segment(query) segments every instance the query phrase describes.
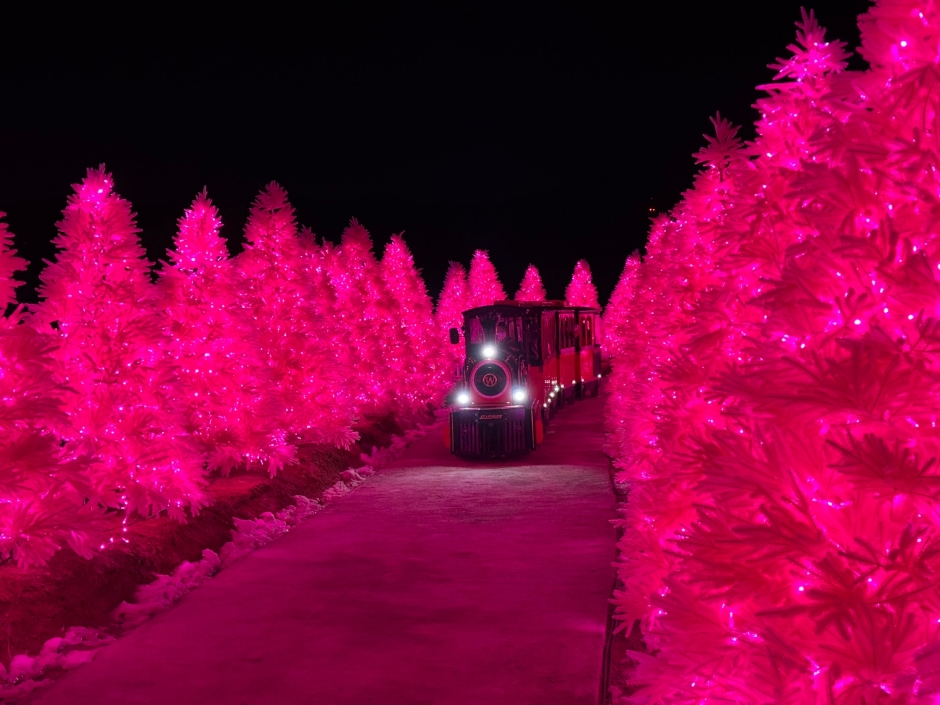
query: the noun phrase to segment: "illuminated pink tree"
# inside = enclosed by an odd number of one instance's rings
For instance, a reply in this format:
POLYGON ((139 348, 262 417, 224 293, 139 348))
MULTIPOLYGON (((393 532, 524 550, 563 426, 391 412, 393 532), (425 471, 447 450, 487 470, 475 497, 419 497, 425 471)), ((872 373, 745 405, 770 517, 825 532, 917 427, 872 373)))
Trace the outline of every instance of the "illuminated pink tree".
POLYGON ((330 280, 336 293, 337 314, 351 332, 351 343, 355 347, 353 367, 363 391, 358 408, 372 412, 383 412, 395 409, 400 404, 407 406, 414 391, 414 382, 405 329, 393 318, 397 307, 384 285, 380 267, 372 251, 373 244, 369 233, 355 218, 344 231, 339 248, 331 258, 330 280))
POLYGON ((615 358, 623 356, 625 346, 631 341, 632 329, 632 317, 631 305, 636 288, 641 261, 639 252, 635 251, 627 259, 621 276, 611 296, 603 316, 605 343, 611 355, 615 358))
POLYGON ((469 296, 467 303, 468 308, 491 305, 496 301, 506 300, 507 296, 499 279, 495 268, 489 258, 487 251, 483 250, 476 250, 472 259, 468 278, 469 296))
POLYGON ((546 300, 546 293, 538 270, 535 266, 530 264, 526 270, 518 291, 515 296, 515 301, 533 301, 540 302, 546 300))
POLYGON ((469 308, 469 288, 465 269, 460 263, 451 262, 447 271, 443 287, 437 303, 435 318, 441 340, 445 341, 445 354, 449 359, 451 371, 463 362, 465 352, 462 313, 469 308), (460 344, 450 344, 449 330, 455 327, 458 331, 460 344))
MULTIPOLYGON (((694 198, 687 196, 672 229, 685 235, 672 246, 695 277, 699 268, 715 271, 715 278, 682 303, 689 332, 665 340, 648 317, 643 331, 652 350, 665 344, 667 360, 646 354, 668 393, 656 409, 653 440, 660 453, 643 467, 630 460, 620 478, 631 484, 622 549, 626 590, 617 596, 620 615, 641 618, 651 655, 638 654, 635 683, 645 685, 635 696, 651 702, 698 702, 704 698, 734 702, 912 702, 938 693, 939 609, 934 576, 940 569, 936 414, 937 316, 940 309, 940 243, 932 225, 940 206, 932 157, 940 150, 933 124, 940 98, 933 71, 940 33, 936 11, 902 2, 882 1, 861 19, 864 55, 873 68, 849 81, 832 79, 845 65, 840 43, 826 41, 810 15, 802 21, 793 57, 776 65, 781 84, 763 102, 754 159, 741 171, 729 166, 723 204, 712 210, 715 179, 698 179, 694 198), (694 265, 695 250, 708 258, 694 265)), ((666 296, 681 301, 685 280, 665 281, 666 296)))
POLYGON ((312 311, 316 317, 319 338, 331 341, 337 359, 332 368, 324 371, 335 390, 337 402, 350 410, 357 417, 362 408, 370 406, 368 390, 357 371, 360 360, 359 347, 353 341, 354 330, 345 310, 338 305, 338 296, 330 275, 337 266, 337 249, 329 240, 318 243, 315 235, 307 228, 303 228, 299 237, 301 256, 300 260, 308 301, 312 302, 312 311))
POLYGON ((240 463, 264 463, 273 473, 292 458, 295 450, 275 421, 279 411, 277 402, 270 393, 273 380, 257 354, 255 331, 247 322, 237 305, 234 270, 225 242, 220 235, 221 219, 204 190, 179 221, 179 230, 168 256, 172 265, 162 269, 160 281, 161 307, 166 313, 167 347, 178 367, 177 388, 187 428, 202 444, 208 456, 210 469, 219 468, 225 474, 240 463))
MULTIPOLYGON (((21 569, 43 564, 65 543, 87 559, 101 540, 96 526, 97 506, 82 507, 88 494, 84 475, 87 464, 85 457, 76 458, 60 441, 68 419, 62 409, 62 400, 67 391, 56 382, 52 353, 56 343, 54 336, 39 332, 23 314, 22 309, 15 309, 9 318, 0 317, 0 398, 5 402, 0 407, 0 563, 13 558, 21 569)), ((25 263, 12 248, 12 236, 6 224, 0 220, 0 311, 16 304, 12 293, 20 283, 13 279, 14 272, 25 270, 25 263)))
POLYGON ((565 291, 566 303, 571 306, 582 306, 600 309, 598 298, 597 289, 593 283, 590 268, 586 260, 579 260, 576 265, 572 279, 565 291))
POLYGON ((162 322, 154 303, 154 290, 129 203, 113 192, 113 179, 102 167, 89 172, 70 197, 55 242, 60 252, 42 273, 37 318, 56 329, 58 346, 54 353, 61 383, 73 391, 64 398, 69 427, 64 432, 68 454, 90 457, 86 490, 93 506, 100 504, 146 515, 164 510, 183 521, 187 507, 195 514, 204 503, 205 470, 203 457, 192 437, 185 430, 173 404, 175 370, 167 352, 162 322))
POLYGON ((385 249, 381 263, 381 274, 386 290, 398 309, 390 315, 390 324, 399 322, 407 340, 407 352, 414 375, 410 404, 415 407, 431 403, 438 403, 445 391, 443 378, 445 366, 441 361, 443 341, 438 332, 433 313, 433 307, 423 279, 403 238, 394 234, 385 249))
POLYGON ((271 393, 277 403, 275 422, 289 436, 285 441, 319 442, 346 445, 355 438, 350 426, 350 411, 345 405, 337 403, 336 370, 340 367, 332 341, 321 337, 323 331, 315 303, 309 299, 311 291, 304 277, 294 211, 283 188, 272 182, 259 194, 252 207, 245 233, 247 242, 243 253, 236 258, 238 298, 241 313, 254 329, 259 354, 271 377, 271 393))

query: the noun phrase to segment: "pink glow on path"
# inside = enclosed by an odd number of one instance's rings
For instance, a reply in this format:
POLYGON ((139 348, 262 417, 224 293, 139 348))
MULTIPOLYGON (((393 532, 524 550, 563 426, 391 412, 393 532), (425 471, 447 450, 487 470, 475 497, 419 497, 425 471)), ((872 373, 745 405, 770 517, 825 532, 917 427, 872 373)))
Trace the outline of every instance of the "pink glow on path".
POLYGON ((605 455, 601 452, 603 400, 588 399, 557 417, 543 446, 520 462, 480 464, 457 460, 442 445, 435 428, 386 469, 281 538, 219 573, 170 609, 99 652, 92 663, 75 670, 28 700, 33 705, 89 705, 110 702, 199 704, 245 702, 253 705, 322 702, 332 705, 450 703, 465 705, 594 705, 597 701, 615 539, 610 520, 616 515, 605 455))

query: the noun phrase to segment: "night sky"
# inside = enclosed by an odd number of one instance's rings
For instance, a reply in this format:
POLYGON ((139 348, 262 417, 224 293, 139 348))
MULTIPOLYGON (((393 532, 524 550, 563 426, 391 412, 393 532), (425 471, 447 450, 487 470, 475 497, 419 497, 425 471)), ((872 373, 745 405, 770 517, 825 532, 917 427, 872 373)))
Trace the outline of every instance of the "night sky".
MULTIPOLYGON (((301 223, 335 242, 352 215, 372 231, 378 254, 392 233, 403 231, 433 295, 439 291, 449 259, 467 264, 474 248, 488 248, 508 293, 513 294, 529 261, 540 267, 550 297, 561 297, 577 258, 590 261, 603 302, 615 284, 627 255, 644 243, 651 208, 668 211, 693 180, 693 159, 716 111, 744 126, 742 135, 753 136, 755 86, 772 78, 768 65, 793 41, 801 3, 784 0, 770 3, 701 3, 691 11, 671 2, 650 2, 644 10, 557 12, 542 6, 528 13, 473 9, 435 15, 406 10, 357 10, 292 16, 270 4, 206 14, 133 14, 81 4, 73 13, 6 22, 0 42, 0 204, 16 237, 16 248, 32 263, 19 299, 33 302, 42 259, 55 255, 50 241, 67 196, 88 167, 104 162, 115 177, 118 192, 133 202, 151 260, 164 259, 178 218, 203 185, 220 208, 233 253, 239 251, 249 206, 261 186, 274 179, 287 188, 301 223)), ((868 2, 845 0, 814 4, 828 35, 858 46, 856 19, 868 2)))

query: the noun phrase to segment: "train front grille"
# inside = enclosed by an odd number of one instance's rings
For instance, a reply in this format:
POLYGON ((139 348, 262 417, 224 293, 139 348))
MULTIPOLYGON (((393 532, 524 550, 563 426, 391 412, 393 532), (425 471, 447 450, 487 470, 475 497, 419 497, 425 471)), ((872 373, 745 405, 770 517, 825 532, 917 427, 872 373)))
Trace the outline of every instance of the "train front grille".
POLYGON ((528 446, 527 442, 525 409, 518 408, 494 410, 480 409, 464 409, 455 411, 453 420, 454 442, 454 451, 461 455, 481 457, 496 457, 526 450, 528 446))

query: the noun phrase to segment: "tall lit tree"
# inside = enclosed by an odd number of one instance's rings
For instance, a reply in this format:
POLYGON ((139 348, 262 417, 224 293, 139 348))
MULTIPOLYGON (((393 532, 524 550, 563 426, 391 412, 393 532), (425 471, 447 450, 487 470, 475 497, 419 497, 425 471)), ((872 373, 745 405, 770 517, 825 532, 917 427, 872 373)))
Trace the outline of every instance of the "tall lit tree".
POLYGON ((394 234, 385 249, 381 263, 381 275, 386 289, 398 310, 392 313, 392 323, 399 321, 407 340, 407 352, 414 370, 414 385, 411 402, 414 407, 423 404, 439 402, 444 391, 442 355, 443 340, 438 334, 433 312, 433 307, 423 279, 403 238, 394 234))
POLYGON ((303 278, 300 247, 294 212, 283 189, 273 181, 259 194, 252 207, 245 233, 247 242, 244 251, 237 259, 239 307, 255 330, 259 355, 272 377, 272 391, 279 409, 276 422, 284 432, 299 440, 346 445, 355 437, 350 427, 350 411, 345 405, 337 403, 337 381, 334 376, 339 365, 333 342, 322 338, 315 303, 309 300, 310 290, 303 278))
MULTIPOLYGON (((632 484, 622 551, 626 586, 617 601, 622 617, 641 617, 651 655, 637 654, 636 699, 651 702, 913 702, 938 693, 938 558, 936 397, 937 313, 940 308, 940 245, 933 227, 940 206, 934 164, 939 148, 934 122, 940 97, 935 71, 940 25, 936 8, 893 0, 882 0, 861 19, 863 56, 872 64, 869 72, 837 80, 845 59, 840 42, 828 42, 811 16, 805 16, 791 58, 777 62, 778 84, 762 102, 754 159, 734 174, 717 211, 705 207, 713 180, 703 178, 683 209, 685 240, 710 242, 707 265, 684 256, 687 272, 710 268, 716 276, 682 307, 689 332, 675 341, 654 340, 668 357, 654 363, 669 389, 654 426, 660 457, 642 468, 630 460, 621 478, 632 484)), ((685 280, 677 279, 663 289, 679 297, 685 280)))
POLYGON ((167 351, 162 322, 154 303, 154 290, 129 203, 114 192, 112 176, 102 168, 89 171, 68 201, 55 243, 60 251, 41 275, 39 320, 55 329, 59 344, 54 354, 60 368, 60 382, 75 392, 64 398, 69 421, 65 445, 74 456, 89 456, 88 491, 92 502, 146 515, 164 510, 181 521, 187 508, 196 513, 204 503, 205 468, 202 455, 171 404, 175 372, 167 351))
POLYGON ((538 270, 534 265, 530 264, 526 270, 518 291, 515 296, 515 301, 533 301, 540 302, 546 300, 546 293, 538 270))
POLYGON ((371 235, 355 218, 344 231, 339 248, 333 255, 330 276, 337 298, 337 312, 352 332, 351 340, 356 349, 357 360, 354 367, 364 391, 360 406, 365 410, 382 412, 394 409, 400 404, 407 404, 413 389, 413 375, 405 331, 398 322, 393 320, 393 313, 396 307, 384 285, 379 264, 374 257, 371 235))
POLYGON ((476 250, 472 259, 468 277, 469 297, 467 301, 467 308, 491 305, 497 301, 507 300, 507 296, 499 279, 495 268, 489 258, 487 251, 483 250, 476 250))
POLYGON ((615 358, 623 356, 625 346, 630 342, 631 334, 631 305, 636 289, 641 261, 639 251, 634 251, 627 259, 621 276, 611 296, 603 316, 605 343, 611 355, 615 358))
MULTIPOLYGON (((82 556, 90 557, 100 538, 96 525, 97 505, 83 506, 88 493, 85 476, 87 461, 62 447, 61 438, 68 419, 62 409, 62 399, 69 392, 55 381, 55 368, 52 353, 56 342, 54 336, 40 332, 25 319, 21 309, 15 309, 9 318, 0 317, 0 397, 4 402, 0 407, 0 563, 13 558, 21 569, 44 563, 63 545, 67 544, 82 556)), ((25 270, 26 263, 12 248, 12 234, 0 219, 0 311, 14 305, 14 289, 21 284, 13 279, 14 272, 25 270)))
POLYGON ((462 313, 469 308, 469 288, 465 269, 460 263, 450 262, 442 290, 437 303, 435 318, 441 340, 445 341, 445 354, 449 360, 451 372, 455 374, 455 367, 463 362, 465 350, 462 313), (453 328, 458 330, 460 344, 450 344, 449 331, 453 328))
POLYGON ((237 306, 234 269, 224 240, 220 235, 221 218, 204 190, 181 218, 173 249, 167 253, 171 264, 160 272, 160 305, 166 314, 167 348, 179 368, 177 387, 187 428, 202 444, 208 456, 210 468, 220 468, 226 475, 237 463, 263 463, 274 472, 294 456, 295 449, 276 424, 280 409, 270 392, 273 380, 257 354, 255 332, 237 306))
POLYGON ((600 309, 597 291, 592 279, 590 268, 586 260, 580 260, 576 264, 571 281, 566 289, 565 295, 567 304, 571 306, 582 306, 600 309))

